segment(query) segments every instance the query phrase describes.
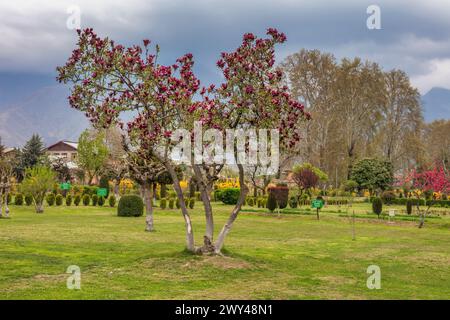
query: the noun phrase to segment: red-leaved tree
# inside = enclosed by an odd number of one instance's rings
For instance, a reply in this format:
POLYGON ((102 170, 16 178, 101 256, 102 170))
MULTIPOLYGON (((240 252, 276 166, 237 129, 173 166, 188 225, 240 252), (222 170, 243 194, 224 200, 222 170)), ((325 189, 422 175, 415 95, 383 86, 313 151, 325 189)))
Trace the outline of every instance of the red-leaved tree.
POLYGON ((450 176, 446 172, 442 166, 436 166, 425 170, 419 170, 413 169, 407 174, 403 182, 403 185, 410 185, 414 189, 412 192, 417 199, 416 206, 420 217, 419 228, 423 227, 426 215, 434 202, 433 199, 427 199, 427 194, 431 194, 435 192, 447 193, 450 192, 450 176), (424 200, 426 209, 424 210, 420 208, 420 199, 424 200))

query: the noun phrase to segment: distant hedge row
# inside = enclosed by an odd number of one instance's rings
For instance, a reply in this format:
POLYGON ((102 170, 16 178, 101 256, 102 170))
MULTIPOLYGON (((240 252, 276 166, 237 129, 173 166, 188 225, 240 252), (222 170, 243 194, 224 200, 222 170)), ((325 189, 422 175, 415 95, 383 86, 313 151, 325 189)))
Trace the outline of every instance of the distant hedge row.
MULTIPOLYGON (((393 198, 395 199, 390 199, 390 204, 397 205, 406 205, 408 200, 410 200, 412 204, 413 205, 417 205, 417 203, 421 206, 425 206, 425 200, 423 199, 409 198, 393 198)), ((450 207, 450 200, 427 200, 427 205, 431 205, 435 207, 444 207, 442 208, 450 207)), ((372 202, 375 197, 371 197, 369 202, 372 202)))
MULTIPOLYGON (((65 197, 60 194, 48 193, 45 198, 45 201, 48 206, 54 206, 52 205, 60 206, 64 204, 71 207, 72 203, 76 206, 82 204, 86 206, 90 205, 97 206, 104 206, 107 202, 110 207, 114 207, 116 203, 116 199, 114 195, 110 195, 108 198, 100 197, 95 194, 91 196, 88 194, 78 194, 73 197, 70 193, 65 197)), ((14 204, 19 206, 24 204, 28 206, 33 205, 33 199, 31 195, 24 195, 19 193, 14 196, 14 204)), ((12 198, 8 197, 8 204, 12 202, 12 198)))

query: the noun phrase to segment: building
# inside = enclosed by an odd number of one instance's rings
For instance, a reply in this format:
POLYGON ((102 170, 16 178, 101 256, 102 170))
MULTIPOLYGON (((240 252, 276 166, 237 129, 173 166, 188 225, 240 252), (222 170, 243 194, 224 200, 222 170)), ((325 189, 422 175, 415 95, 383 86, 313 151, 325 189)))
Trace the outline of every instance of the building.
POLYGON ((75 162, 75 161, 77 157, 77 153, 78 143, 69 141, 65 141, 63 140, 51 145, 50 146, 46 148, 47 155, 48 155, 50 159, 62 158, 68 162, 75 162))
POLYGON ((3 151, 3 154, 12 158, 17 157, 18 153, 18 149, 17 148, 9 147, 5 147, 3 151))

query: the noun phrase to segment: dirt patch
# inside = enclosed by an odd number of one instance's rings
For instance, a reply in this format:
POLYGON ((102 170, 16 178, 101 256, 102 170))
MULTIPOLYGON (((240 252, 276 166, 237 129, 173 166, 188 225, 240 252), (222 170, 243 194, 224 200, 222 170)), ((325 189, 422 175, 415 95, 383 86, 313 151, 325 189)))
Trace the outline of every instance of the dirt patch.
POLYGON ((223 256, 205 256, 199 258, 195 260, 190 261, 183 265, 184 268, 196 268, 200 267, 211 266, 218 269, 228 270, 235 269, 247 269, 251 268, 251 264, 245 261, 229 257, 223 256))

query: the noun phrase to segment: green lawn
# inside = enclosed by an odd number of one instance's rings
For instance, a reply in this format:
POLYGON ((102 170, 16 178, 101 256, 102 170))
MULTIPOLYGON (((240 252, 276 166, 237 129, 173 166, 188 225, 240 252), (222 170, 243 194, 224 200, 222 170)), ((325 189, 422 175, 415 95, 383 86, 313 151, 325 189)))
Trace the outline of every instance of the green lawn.
MULTIPOLYGON (((35 214, 31 207, 12 207, 12 219, 0 219, 0 298, 5 299, 325 299, 450 299, 450 214, 428 219, 424 228, 419 230, 413 221, 399 219, 390 225, 386 220, 370 219, 368 203, 353 206, 357 216, 355 226, 356 240, 352 241, 352 226, 345 213, 345 208, 331 207, 324 209, 319 222, 312 211, 289 211, 281 216, 265 214, 265 210, 245 207, 226 241, 226 257, 194 256, 184 252, 184 223, 178 210, 156 210, 155 217, 156 233, 144 233, 144 218, 122 218, 115 216, 115 209, 92 207, 57 207, 45 208, 45 214, 35 214), (81 269, 81 290, 66 289, 66 270, 69 265, 78 265, 81 269), (366 288, 367 267, 374 264, 381 268, 381 290, 370 290, 366 288)), ((198 201, 193 216, 197 242, 202 238, 204 221, 198 201)), ((215 203, 216 229, 220 229, 231 207, 215 203)))

